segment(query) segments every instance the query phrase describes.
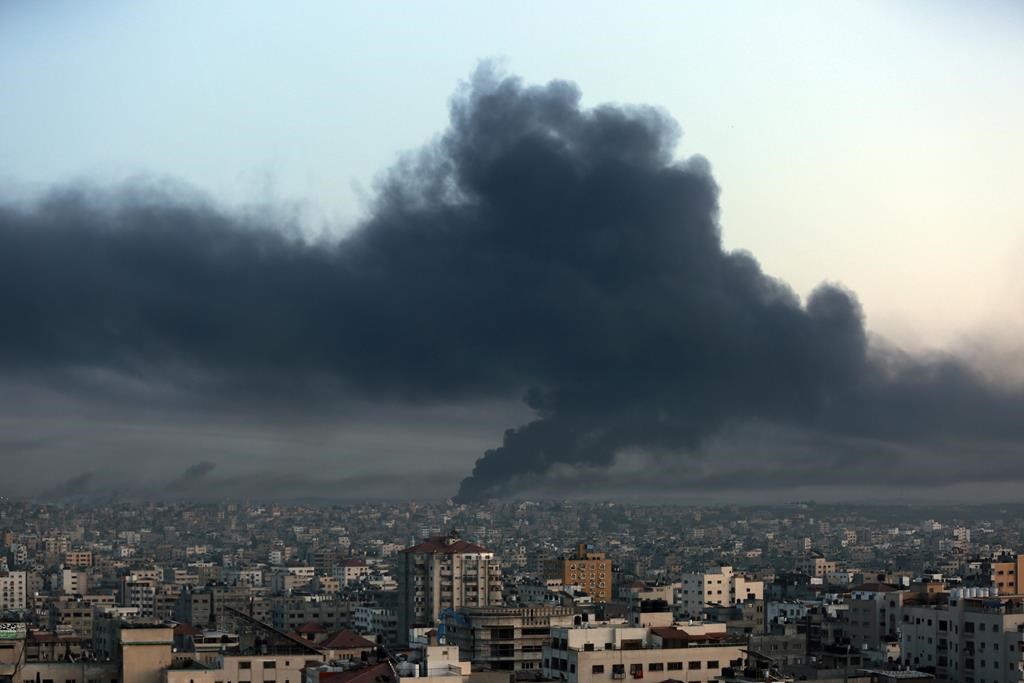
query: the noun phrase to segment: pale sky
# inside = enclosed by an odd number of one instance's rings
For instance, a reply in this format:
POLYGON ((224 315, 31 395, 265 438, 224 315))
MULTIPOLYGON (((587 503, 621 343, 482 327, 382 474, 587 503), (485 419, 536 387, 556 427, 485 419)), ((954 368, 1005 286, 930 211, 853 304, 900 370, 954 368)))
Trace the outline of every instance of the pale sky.
MULTIPOLYGON (((445 132, 450 100, 484 59, 532 86, 563 78, 579 85, 586 108, 605 103, 658 106, 682 126, 677 157, 705 156, 721 189, 721 224, 726 248, 748 250, 765 269, 805 297, 821 282, 839 283, 859 295, 870 331, 910 351, 946 349, 981 365, 993 376, 1024 378, 1024 288, 1018 275, 1024 244, 1024 4, 1015 1, 761 2, 268 2, 232 0, 0 2, 0 203, 21 201, 65 185, 111 186, 141 176, 189 186, 231 211, 267 205, 293 208, 310 232, 346 233, 368 216, 379 177, 397 161, 445 132)), ((192 404, 179 414, 156 403, 108 407, 48 385, 51 377, 0 377, 0 458, 24 458, 23 483, 41 493, 43 477, 124 474, 140 451, 154 448, 152 485, 182 469, 180 462, 216 461, 228 485, 248 486, 231 478, 258 465, 276 486, 283 448, 314 478, 325 463, 336 463, 367 496, 394 495, 394 485, 366 481, 388 457, 400 481, 446 496, 484 450, 500 443, 502 428, 521 424, 534 414, 513 395, 464 404, 363 406, 344 415, 295 418, 192 404)), ((821 444, 792 446, 813 452, 885 454, 873 444, 821 444)), ((296 475, 293 490, 307 490, 310 481, 296 475)), ((1000 451, 1011 469, 1019 454, 1000 451)), ((947 471, 964 465, 957 450, 947 471)), ((715 448, 729 449, 729 432, 715 448)))
POLYGON ((650 103, 668 110, 683 126, 680 155, 706 155, 723 190, 722 219, 726 245, 751 251, 769 272, 788 281, 803 295, 822 280, 838 281, 860 294, 871 329, 909 347, 953 346, 1022 329, 1016 264, 1024 257, 1024 130, 1024 5, 1015 2, 537 3, 247 2, 92 2, 4 3, 0 8, 0 83, 7 105, 0 114, 0 176, 9 194, 42 189, 55 182, 85 178, 98 183, 149 173, 187 183, 225 203, 297 202, 310 225, 342 231, 358 221, 380 171, 445 128, 448 98, 482 58, 494 58, 532 84, 559 78, 578 82, 586 102, 650 103))

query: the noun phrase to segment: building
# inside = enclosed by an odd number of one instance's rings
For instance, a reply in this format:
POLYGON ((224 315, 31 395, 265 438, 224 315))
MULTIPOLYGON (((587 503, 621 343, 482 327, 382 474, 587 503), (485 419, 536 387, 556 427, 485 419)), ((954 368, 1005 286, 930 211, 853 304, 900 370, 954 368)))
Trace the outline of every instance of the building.
POLYGON ((72 550, 65 553, 63 563, 65 567, 74 568, 84 568, 91 567, 93 563, 92 551, 72 550))
POLYGON ((544 570, 545 578, 559 580, 565 586, 577 586, 582 590, 590 594, 596 603, 604 603, 612 600, 612 562, 601 552, 597 552, 591 544, 578 544, 576 553, 572 557, 552 559, 545 561, 544 570))
POLYGON ((88 593, 89 585, 87 572, 83 571, 64 568, 61 574, 61 590, 64 595, 83 595, 88 593))
POLYGON ((348 627, 352 624, 353 603, 341 599, 336 595, 305 595, 295 594, 290 596, 275 598, 271 615, 271 622, 276 629, 286 632, 294 632, 304 625, 312 622, 321 626, 327 631, 333 631, 348 627))
POLYGON ((25 571, 10 571, 0 573, 0 612, 11 610, 25 610, 27 606, 27 577, 25 571))
POLYGON ((68 629, 76 635, 91 640, 94 608, 114 607, 114 595, 87 595, 83 596, 65 597, 53 600, 49 605, 48 620, 48 627, 50 631, 57 632, 63 629, 68 629))
POLYGON ((1024 681, 1024 596, 992 596, 979 589, 956 589, 945 595, 919 596, 907 599, 901 612, 900 627, 900 651, 903 664, 926 671, 933 671, 937 678, 975 683, 1007 683, 1024 681))
POLYGON ((515 671, 526 670, 539 671, 541 667, 543 646, 549 641, 551 626, 572 626, 574 622, 574 610, 569 607, 539 605, 522 607, 487 607, 465 608, 459 611, 445 610, 441 616, 438 635, 446 643, 458 646, 461 658, 472 663, 473 669, 479 671, 515 671))
POLYGON ((909 593, 889 584, 871 583, 859 586, 854 589, 848 602, 849 607, 844 617, 846 634, 851 644, 858 649, 884 650, 887 643, 897 636, 897 630, 900 626, 900 613, 905 595, 909 593))
POLYGON ((134 571, 122 577, 119 588, 119 605, 126 607, 134 607, 138 609, 142 618, 147 619, 154 619, 154 600, 159 584, 159 579, 155 572, 144 571, 140 572, 134 571))
POLYGON ((442 610, 452 609, 457 611, 467 607, 481 607, 499 605, 502 600, 502 582, 500 562, 495 558, 494 553, 482 547, 449 535, 432 537, 415 546, 403 550, 400 569, 399 618, 400 638, 406 639, 410 628, 434 626, 442 610))
POLYGON ((293 592, 306 589, 315 575, 315 568, 311 566, 288 566, 286 567, 277 567, 270 575, 270 588, 276 594, 289 594, 293 592))
POLYGON ((363 561, 356 559, 348 559, 337 566, 333 567, 332 571, 332 575, 340 581, 341 585, 345 586, 349 586, 368 578, 371 572, 370 567, 363 561))
POLYGON ((820 554, 815 553, 810 556, 802 559, 798 561, 796 571, 805 575, 818 578, 826 578, 830 573, 838 572, 838 563, 834 561, 830 561, 820 554))
POLYGON ((730 565, 721 565, 703 572, 682 574, 675 592, 674 600, 677 616, 696 617, 701 615, 705 607, 710 605, 729 606, 752 600, 763 600, 763 582, 751 580, 734 572, 730 565))
POLYGON ((372 636, 378 639, 380 643, 388 647, 395 647, 399 644, 398 621, 396 610, 381 606, 368 606, 364 605, 356 607, 353 613, 353 625, 356 631, 368 637, 372 636))
POLYGON ((744 667, 746 641, 727 635, 724 624, 705 623, 698 625, 675 625, 664 627, 635 627, 618 624, 595 625, 586 627, 552 628, 550 644, 543 651, 543 674, 546 678, 575 683, 606 683, 626 679, 644 679, 650 683, 685 680, 689 683, 707 683, 722 675, 722 669, 744 667))
POLYGON ((1019 554, 1003 557, 990 563, 991 586, 1001 595, 1017 595, 1024 594, 1024 583, 1020 578, 1024 573, 1024 554, 1019 554))

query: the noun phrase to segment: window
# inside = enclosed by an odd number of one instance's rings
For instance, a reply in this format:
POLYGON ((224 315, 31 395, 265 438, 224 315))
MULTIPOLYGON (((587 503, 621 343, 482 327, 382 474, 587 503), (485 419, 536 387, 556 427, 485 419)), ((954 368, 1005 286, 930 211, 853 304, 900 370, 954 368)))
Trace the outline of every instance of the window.
POLYGON ((687 668, 689 670, 697 670, 701 669, 701 661, 689 661, 687 668))
POLYGON ((707 668, 710 669, 715 669, 720 668, 719 665, 719 661, 717 660, 709 660, 707 663, 707 668))
POLYGON ((664 671, 664 664, 659 662, 652 662, 648 664, 648 671, 664 671))
POLYGON ((683 669, 682 662, 669 662, 667 667, 669 671, 677 671, 683 669))
POLYGON ((251 669, 251 662, 239 662, 238 666, 239 668, 244 670, 251 669))
POLYGON ((274 661, 264 661, 263 664, 263 668, 266 669, 272 669, 276 668, 276 662, 274 661))
POLYGON ((603 674, 604 672, 604 665, 593 665, 592 668, 592 674, 603 674))

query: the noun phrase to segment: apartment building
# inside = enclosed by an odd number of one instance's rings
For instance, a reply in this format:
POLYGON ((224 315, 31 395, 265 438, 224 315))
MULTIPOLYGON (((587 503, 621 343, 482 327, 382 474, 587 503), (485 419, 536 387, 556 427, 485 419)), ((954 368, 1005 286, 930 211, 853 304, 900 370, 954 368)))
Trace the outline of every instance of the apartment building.
POLYGON ((1000 595, 1019 595, 1024 593, 1024 582, 1020 578, 1024 572, 1024 554, 1017 554, 1003 557, 991 562, 989 566, 992 587, 994 587, 1000 595))
POLYGON ((333 568, 331 574, 340 581, 342 586, 348 586, 356 583, 369 577, 371 570, 369 566, 363 561, 356 559, 348 559, 333 568))
POLYGON ((900 614, 904 599, 910 592, 889 584, 869 583, 854 588, 851 592, 847 610, 843 618, 845 632, 854 648, 859 649, 884 650, 887 642, 892 642, 900 625, 900 614))
POLYGON ((315 575, 315 568, 311 566, 289 566, 285 567, 275 567, 270 576, 270 588, 276 594, 287 594, 307 588, 315 575))
MULTIPOLYGON (((901 659, 903 663, 928 671, 934 671, 936 677, 968 683, 1018 683, 1024 679, 1024 596, 972 596, 972 589, 957 589, 943 596, 928 596, 922 601, 908 599, 901 613, 900 634, 901 659)), ((974 593, 983 592, 973 588, 974 593)))
POLYGON ((287 632, 292 632, 309 623, 315 623, 329 631, 350 627, 355 607, 351 601, 341 599, 336 595, 319 594, 307 595, 296 595, 274 598, 271 617, 271 622, 276 629, 287 632))
POLYGON ((544 677, 572 683, 606 683, 626 679, 644 679, 650 683, 685 680, 689 683, 708 683, 722 675, 722 670, 731 667, 738 668, 744 665, 746 640, 730 637, 726 632, 724 624, 704 623, 697 625, 678 625, 655 627, 635 627, 618 624, 595 625, 584 627, 552 628, 550 644, 544 648, 542 665, 544 677))
POLYGON ((730 565, 721 565, 703 572, 682 574, 675 591, 674 601, 676 612, 679 616, 696 617, 702 613, 705 607, 710 605, 729 606, 749 600, 762 600, 764 591, 763 582, 751 580, 740 574, 736 574, 730 565))
POLYGON ((88 572, 66 568, 62 570, 60 578, 61 592, 65 595, 83 595, 89 592, 89 581, 88 572))
POLYGON ((27 573, 23 571, 9 571, 0 573, 0 612, 7 610, 23 610, 27 608, 27 573))
POLYGON ((815 553, 808 557, 802 559, 797 562, 796 571, 805 575, 818 578, 825 578, 830 574, 838 571, 838 562, 828 560, 822 555, 815 553))
POLYGON ((574 622, 574 610, 570 607, 554 606, 498 607, 465 608, 459 611, 447 610, 442 613, 438 636, 444 638, 445 643, 457 645, 462 659, 471 662, 474 670, 491 671, 515 671, 526 670, 539 671, 541 667, 543 647, 549 640, 551 627, 556 626, 571 627, 574 622))
POLYGON ((55 633, 63 627, 76 635, 91 641, 94 608, 114 607, 114 595, 84 595, 86 596, 67 597, 55 599, 50 603, 48 613, 48 629, 55 633))
POLYGON ((612 562, 601 552, 597 552, 593 545, 580 543, 575 554, 567 558, 550 559, 545 561, 544 568, 545 578, 560 580, 563 586, 577 586, 592 596, 594 602, 601 603, 612 601, 612 562))
POLYGON ((500 605, 502 601, 502 582, 500 562, 495 558, 494 553, 482 547, 449 535, 432 537, 415 546, 403 550, 400 567, 399 620, 400 637, 406 640, 410 628, 435 625, 441 610, 500 605))
POLYGON ((141 617, 145 619, 154 619, 154 604, 159 582, 157 578, 133 572, 121 578, 119 589, 118 600, 120 606, 137 608, 141 617))
POLYGON ((356 631, 365 636, 378 638, 382 644, 388 647, 395 647, 399 644, 398 621, 396 610, 377 606, 357 606, 353 612, 352 623, 356 631))
POLYGON ((65 567, 74 568, 84 568, 91 567, 93 563, 92 551, 73 550, 64 553, 63 563, 65 567))

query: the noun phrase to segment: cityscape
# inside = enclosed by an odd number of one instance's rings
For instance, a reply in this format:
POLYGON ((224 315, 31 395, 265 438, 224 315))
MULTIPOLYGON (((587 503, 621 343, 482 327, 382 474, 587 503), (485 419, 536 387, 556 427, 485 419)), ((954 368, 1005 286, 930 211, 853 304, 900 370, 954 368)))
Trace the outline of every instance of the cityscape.
POLYGON ((0 683, 1024 683, 1024 21, 1024 1, 854 0, 546 0, 0 0, 0 409, 0 683))
POLYGON ((700 506, 534 501, 485 504, 426 503, 307 506, 242 503, 119 503, 65 506, 6 500, 0 506, 0 675, 11 681, 391 681, 427 677, 437 683, 468 681, 561 681, 597 683, 630 677, 659 681, 931 680, 1018 681, 1024 671, 1024 599, 1018 581, 1024 568, 1024 506, 843 506, 806 501, 768 506, 700 506))

